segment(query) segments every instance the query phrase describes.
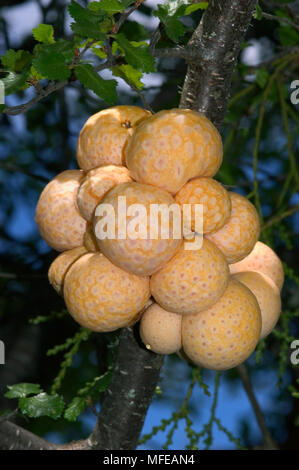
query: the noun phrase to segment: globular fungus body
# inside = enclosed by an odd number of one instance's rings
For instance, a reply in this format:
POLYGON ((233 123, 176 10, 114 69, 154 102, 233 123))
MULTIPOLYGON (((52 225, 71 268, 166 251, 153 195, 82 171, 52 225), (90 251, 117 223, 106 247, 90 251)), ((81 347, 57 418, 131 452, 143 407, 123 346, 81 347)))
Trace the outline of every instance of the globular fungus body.
POLYGON ((182 316, 178 314, 167 311, 154 302, 143 314, 140 323, 140 335, 143 342, 147 348, 156 353, 161 354, 170 354, 178 352, 181 348, 181 332, 182 316))
POLYGON ((59 255, 52 263, 48 271, 48 278, 50 283, 59 295, 63 295, 63 287, 65 275, 72 264, 79 259, 82 255, 88 253, 85 247, 81 246, 64 252, 59 255))
POLYGON ((261 273, 247 271, 249 272, 241 272, 233 275, 233 279, 235 279, 247 286, 255 296, 260 307, 262 318, 261 340, 272 332, 278 321, 281 311, 281 306, 280 291, 274 282, 267 276, 261 273))
POLYGON ((173 194, 179 191, 190 178, 201 176, 214 176, 221 164, 223 153, 222 142, 219 132, 207 118, 198 112, 184 109, 173 109, 168 111, 161 111, 139 124, 125 149, 126 161, 127 166, 133 178, 137 181, 159 187, 173 194))
POLYGON ((149 284, 149 278, 134 275, 123 270, 113 264, 101 253, 88 253, 79 258, 70 268, 65 276, 64 285, 64 299, 69 312, 74 319, 82 326, 98 332, 106 332, 115 330, 119 328, 127 326, 138 320, 140 312, 150 297, 149 284))
POLYGON ((151 292, 157 303, 165 309, 169 311, 185 315, 199 312, 214 304, 224 292, 227 286, 229 275, 229 269, 224 256, 217 246, 208 240, 203 240, 202 248, 193 250, 185 250, 183 245, 176 255, 161 269, 151 277, 151 292))
POLYGON ((225 370, 235 367, 245 361, 253 352, 260 338, 261 328, 262 322, 260 308, 255 297, 249 289, 244 285, 236 280, 231 279, 226 290, 219 300, 211 307, 197 314, 184 316, 182 320, 182 342, 183 348, 187 356, 198 366, 216 370, 225 370))
POLYGON ((65 251, 83 245, 83 238, 86 227, 86 222, 79 212, 76 201, 78 190, 81 182, 84 176, 83 172, 79 170, 68 170, 59 174, 51 181, 47 185, 42 192, 37 205, 35 215, 35 220, 42 238, 46 241, 49 246, 58 251, 65 251))
POLYGON ((256 271, 264 274, 271 278, 281 291, 284 281, 284 272, 282 263, 279 258, 276 254, 270 247, 263 243, 258 240, 253 249, 249 255, 240 261, 230 265, 230 272, 233 274, 240 272, 247 271, 256 271))
POLYGON ((135 106, 115 106, 101 111, 91 116, 84 125, 80 133, 77 144, 77 159, 79 167, 85 170, 89 170, 104 165, 123 165, 125 162, 124 149, 130 136, 132 135, 137 124, 151 115, 150 112, 135 106))
POLYGON ((151 275, 163 266, 176 252, 182 242, 181 235, 181 226, 177 226, 179 238, 175 238, 174 230, 176 225, 170 216, 153 218, 153 208, 163 204, 167 210, 175 202, 171 195, 165 191, 152 186, 134 182, 120 184, 108 193, 97 208, 94 220, 94 230, 100 250, 116 265, 130 272, 140 275, 151 275), (114 209, 107 223, 114 222, 111 226, 115 228, 115 237, 105 238, 99 232, 101 227, 106 228, 106 209, 103 217, 97 215, 101 205, 106 208, 107 204, 114 209), (162 233, 169 227, 169 234, 163 239, 162 233))
POLYGON ((79 188, 77 199, 78 208, 82 216, 88 221, 92 221, 92 220, 96 206, 101 202, 106 193, 114 187, 121 183, 132 181, 127 168, 122 166, 109 165, 90 170, 87 174, 79 188))
POLYGON ((281 308, 280 290, 284 280, 283 264, 272 249, 258 240, 260 229, 259 216, 254 206, 245 197, 227 190, 213 178, 221 165, 223 153, 221 137, 214 125, 202 114, 188 109, 170 109, 153 114, 136 106, 113 106, 90 117, 81 130, 77 144, 77 160, 81 170, 68 170, 56 176, 43 190, 37 205, 35 219, 42 237, 53 249, 63 252, 52 263, 48 272, 49 281, 55 290, 64 297, 66 306, 73 319, 82 326, 97 332, 108 332, 139 323, 139 334, 146 348, 157 354, 178 353, 181 358, 200 367, 218 370, 230 369, 244 362, 253 352, 259 340, 271 333, 279 319, 281 308))
POLYGON ((202 177, 200 178, 193 179, 184 185, 175 197, 176 202, 182 206, 185 204, 191 204, 191 229, 196 231, 195 222, 195 217, 196 213, 194 209, 198 203, 203 205, 203 232, 204 234, 217 231, 228 221, 231 211, 231 202, 229 194, 223 186, 215 180, 211 178, 202 177))
POLYGON ((247 256, 252 250, 259 237, 260 229, 259 217, 255 208, 246 198, 234 192, 229 193, 231 200, 231 214, 225 225, 217 231, 211 234, 207 234, 207 238, 213 242, 219 247, 226 257, 228 263, 234 263, 241 260, 247 256))

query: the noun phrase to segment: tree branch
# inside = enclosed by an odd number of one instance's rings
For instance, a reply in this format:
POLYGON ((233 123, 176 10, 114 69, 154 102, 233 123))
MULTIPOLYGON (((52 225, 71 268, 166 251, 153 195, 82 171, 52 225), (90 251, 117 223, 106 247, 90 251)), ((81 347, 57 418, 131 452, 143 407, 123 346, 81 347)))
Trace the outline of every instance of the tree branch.
POLYGON ((0 450, 50 450, 57 449, 57 446, 44 439, 43 439, 36 435, 15 424, 7 421, 1 423, 0 428, 0 450))
POLYGON ((258 424, 260 429, 263 436, 264 442, 266 449, 273 450, 277 450, 278 448, 269 430, 266 425, 264 418, 263 413, 259 405, 255 396, 245 364, 241 364, 236 368, 239 374, 244 388, 250 402, 252 406, 258 424))
POLYGON ((148 408, 151 402, 158 379, 163 360, 163 356, 152 353, 142 346, 136 332, 131 328, 126 328, 121 331, 119 341, 119 349, 113 376, 112 380, 105 394, 100 414, 95 429, 88 440, 88 444, 91 449, 120 450, 131 450, 136 448, 140 434, 148 408))
POLYGON ((262 16, 266 19, 290 25, 292 27, 298 31, 299 31, 299 25, 296 24, 287 18, 274 15, 268 13, 262 12, 262 16))
POLYGON ((181 98, 181 107, 194 109, 206 115, 219 128, 223 120, 229 98, 232 76, 242 42, 251 20, 255 0, 211 0, 207 9, 204 13, 200 23, 189 42, 189 46, 195 51, 200 52, 201 59, 189 63, 181 98))

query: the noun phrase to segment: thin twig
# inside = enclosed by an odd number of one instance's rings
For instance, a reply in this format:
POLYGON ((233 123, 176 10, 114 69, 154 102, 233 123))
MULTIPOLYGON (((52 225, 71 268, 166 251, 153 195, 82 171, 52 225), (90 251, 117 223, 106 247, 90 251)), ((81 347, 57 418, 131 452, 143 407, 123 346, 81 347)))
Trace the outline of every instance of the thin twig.
POLYGON ((1 168, 6 171, 23 173, 24 174, 43 183, 48 183, 49 179, 41 175, 37 175, 31 172, 24 168, 14 164, 4 162, 0 162, 0 168, 1 168))
POLYGON ((289 25, 298 31, 299 31, 299 25, 296 24, 287 18, 274 15, 268 13, 262 12, 262 16, 266 19, 279 22, 282 23, 288 24, 289 25))
POLYGON ((116 33, 117 33, 129 16, 142 4, 144 0, 137 0, 133 6, 128 10, 122 14, 113 32, 116 33))
POLYGON ((236 368, 239 374, 244 388, 250 402, 252 406, 258 424, 264 439, 264 443, 267 449, 272 450, 277 450, 278 448, 269 430, 266 425, 263 413, 255 396, 246 366, 243 363, 236 368))
POLYGON ((294 214, 295 213, 299 210, 299 204, 296 204, 296 205, 281 213, 274 216, 267 221, 263 224, 262 229, 263 230, 270 227, 271 226, 276 224, 282 220, 294 214))

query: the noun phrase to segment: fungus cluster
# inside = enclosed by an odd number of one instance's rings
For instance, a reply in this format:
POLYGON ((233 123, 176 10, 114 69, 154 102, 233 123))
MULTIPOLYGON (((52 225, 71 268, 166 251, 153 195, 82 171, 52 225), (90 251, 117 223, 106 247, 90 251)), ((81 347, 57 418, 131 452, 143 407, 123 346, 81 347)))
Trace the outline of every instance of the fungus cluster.
POLYGON ((227 191, 214 177, 222 162, 222 142, 219 132, 206 117, 194 111, 182 109, 174 109, 153 114, 134 106, 116 106, 97 113, 89 118, 80 132, 77 147, 78 170, 67 170, 58 175, 45 187, 38 201, 35 218, 41 235, 52 248, 61 252, 49 268, 49 281, 57 292, 63 296, 69 313, 79 324, 96 332, 106 332, 133 325, 139 321, 140 336, 146 347, 159 354, 177 353, 202 367, 219 370, 232 368, 247 359, 254 350, 259 340, 270 333, 278 321, 281 309, 280 294, 284 278, 282 265, 276 254, 267 246, 258 240, 260 231, 259 218, 255 208, 246 198, 236 193, 227 191), (197 206, 202 206, 202 233, 198 233, 197 206), (154 220, 152 208, 165 208, 168 218, 158 211, 154 220), (184 218, 184 210, 188 205, 190 217, 184 218))

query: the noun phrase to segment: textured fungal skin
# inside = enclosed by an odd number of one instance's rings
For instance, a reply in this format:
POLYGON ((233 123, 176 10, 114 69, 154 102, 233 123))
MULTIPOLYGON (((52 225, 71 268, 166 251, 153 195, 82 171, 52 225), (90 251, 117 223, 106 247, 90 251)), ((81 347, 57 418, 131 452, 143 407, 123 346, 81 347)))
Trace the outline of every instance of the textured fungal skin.
POLYGON ((124 149, 137 124, 151 115, 149 111, 143 109, 135 106, 116 106, 100 111, 89 118, 83 127, 80 133, 77 144, 77 159, 79 167, 85 170, 89 170, 104 165, 123 165, 125 161, 124 153, 124 149))
POLYGON ((92 225, 90 224, 88 224, 87 228, 84 234, 83 241, 84 246, 88 252, 98 252, 99 250, 99 248, 97 244, 97 241, 94 234, 92 225))
POLYGON ((225 258, 221 251, 213 243, 204 238, 202 248, 197 250, 185 250, 183 245, 177 254, 161 269, 151 277, 150 285, 152 294, 158 304, 166 310, 181 314, 195 314, 207 308, 215 303, 221 296, 224 292, 227 286, 229 277, 229 269, 225 258))
POLYGON ((59 174, 51 181, 47 185, 41 193, 36 209, 35 218, 41 237, 46 241, 49 246, 58 251, 65 251, 83 245, 83 236, 86 229, 86 222, 79 212, 76 203, 77 193, 81 182, 84 176, 84 172, 77 170, 68 170, 59 174))
POLYGON ((132 176, 136 181, 157 186, 174 194, 191 178, 202 176, 214 176, 221 164, 223 153, 222 142, 219 132, 209 120, 198 112, 184 109, 173 109, 159 112, 145 121, 138 125, 125 150, 126 162, 132 176))
POLYGON ((54 260, 50 266, 48 273, 48 278, 50 283, 59 295, 63 295, 63 285, 65 276, 67 272, 71 265, 83 255, 87 253, 86 248, 82 246, 66 251, 62 253, 54 260))
POLYGON ((175 198, 176 202, 182 206, 185 204, 191 204, 191 228, 194 232, 195 228, 194 204, 203 204, 203 234, 214 232, 220 229, 229 219, 231 212, 231 201, 228 193, 222 185, 212 178, 203 177, 194 179, 186 183, 176 195, 175 198))
POLYGON ((181 348, 181 330, 182 316, 178 314, 166 311, 157 304, 153 304, 143 313, 140 323, 140 335, 143 342, 147 348, 158 354, 170 354, 178 352, 181 348))
POLYGON ((276 285, 269 277, 264 274, 256 272, 251 272, 247 271, 234 274, 232 278, 237 280, 249 288, 256 298, 261 309, 262 321, 261 340, 272 332, 278 322, 281 311, 281 304, 280 291, 276 285))
POLYGON ((247 287, 238 281, 231 279, 225 292, 221 298, 211 307, 195 315, 184 316, 182 320, 182 340, 183 348, 188 357, 198 366, 216 370, 225 370, 235 367, 245 361, 253 352, 258 342, 260 335, 262 322, 260 309, 257 301, 255 297, 247 287))
POLYGON ((283 266, 279 258, 276 254, 270 247, 263 243, 258 240, 253 249, 249 255, 242 260, 229 266, 231 274, 234 274, 238 272, 249 271, 256 271, 264 274, 274 281, 274 282, 281 291, 284 281, 284 273, 283 266))
POLYGON ((107 192, 120 183, 131 182, 132 180, 129 174, 129 171, 126 167, 113 165, 109 165, 90 170, 87 174, 79 188, 77 199, 78 208, 81 214, 87 221, 91 221, 96 207, 101 201, 107 192))
MULTIPOLYGON (((97 242, 100 249, 111 261, 121 268, 133 273, 140 275, 151 275, 167 263, 167 262, 177 251, 182 242, 181 238, 176 239, 172 237, 172 221, 170 216, 169 231, 170 237, 162 240, 161 233, 157 233, 157 239, 150 238, 149 230, 151 226, 150 217, 151 204, 165 204, 167 207, 175 203, 173 197, 167 192, 152 186, 134 182, 120 184, 111 190, 102 200, 102 204, 109 204, 113 206, 115 213, 116 239, 99 239, 96 230, 96 226, 100 219, 95 214, 94 223, 94 230, 97 237, 97 242), (118 220, 119 213, 118 206, 119 197, 125 197, 127 208, 134 204, 141 204, 146 211, 147 216, 146 223, 140 223, 145 229, 146 239, 142 238, 142 234, 138 228, 136 230, 136 240, 129 236, 124 239, 117 238, 119 225, 118 220)), ((128 228, 132 217, 128 215, 125 219, 125 227, 128 228)), ((160 220, 159 227, 166 225, 160 220)))
POLYGON ((243 259, 251 252, 258 239, 260 232, 260 227, 259 218, 256 209, 248 200, 248 199, 236 193, 231 192, 229 193, 231 200, 231 214, 225 225, 216 232, 206 235, 209 240, 210 240, 218 246, 227 258, 228 263, 234 263, 243 259))
POLYGON ((98 332, 106 332, 115 330, 119 328, 127 326, 138 320, 140 312, 148 300, 150 295, 148 278, 134 275, 126 272, 114 265, 101 253, 88 253, 77 260, 70 268, 65 276, 64 287, 64 299, 69 312, 74 319, 82 326, 98 332))

